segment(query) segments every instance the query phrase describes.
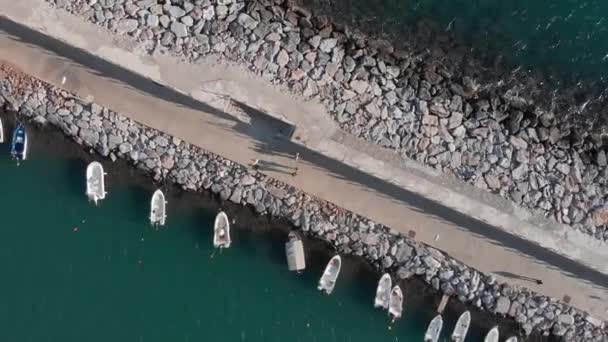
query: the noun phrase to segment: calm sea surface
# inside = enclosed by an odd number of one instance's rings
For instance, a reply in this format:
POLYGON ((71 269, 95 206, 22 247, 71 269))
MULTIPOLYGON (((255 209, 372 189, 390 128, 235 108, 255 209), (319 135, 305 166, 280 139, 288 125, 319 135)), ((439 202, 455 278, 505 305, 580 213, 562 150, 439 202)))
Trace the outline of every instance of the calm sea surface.
MULTIPOLYGON (((84 194, 84 171, 89 158, 74 144, 66 142, 58 136, 29 128, 30 140, 35 142, 27 160, 19 167, 8 158, 8 144, 1 145, 0 206, 3 218, 0 228, 0 269, 1 273, 0 341, 311 341, 421 341, 426 324, 431 320, 436 299, 414 286, 409 289, 420 293, 406 293, 409 298, 404 318, 389 330, 386 313, 372 309, 374 288, 378 275, 368 270, 359 260, 347 258, 334 294, 326 297, 316 290, 316 281, 331 253, 318 242, 307 241, 309 266, 303 275, 287 272, 284 256, 285 229, 250 214, 246 209, 226 208, 231 216, 236 218, 233 247, 220 254, 214 253, 211 242, 212 222, 219 206, 214 200, 169 189, 168 225, 158 232, 147 224, 149 198, 155 186, 124 166, 112 166, 105 160, 109 196, 97 207, 87 201, 84 194)), ((446 314, 445 337, 451 331, 457 314, 448 310, 446 314)), ((474 328, 468 341, 479 341, 482 330, 474 328)))
MULTIPOLYGON (((332 9, 346 17, 357 18, 370 24, 372 30, 388 32, 398 32, 406 28, 413 28, 422 20, 429 20, 435 23, 440 30, 451 32, 455 38, 472 48, 487 51, 494 55, 500 55, 513 66, 549 73, 570 80, 581 77, 594 80, 604 80, 608 72, 608 2, 600 0, 512 0, 508 1, 500 0, 346 0, 342 1, 320 0, 300 0, 305 3, 332 9)), ((397 37, 408 39, 401 34, 397 37)))

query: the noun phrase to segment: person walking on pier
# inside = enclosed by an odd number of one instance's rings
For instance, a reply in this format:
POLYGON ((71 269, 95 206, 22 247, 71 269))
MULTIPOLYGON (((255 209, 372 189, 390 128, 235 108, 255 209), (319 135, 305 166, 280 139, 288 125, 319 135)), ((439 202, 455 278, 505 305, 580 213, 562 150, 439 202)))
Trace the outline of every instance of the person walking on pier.
POLYGON ((295 163, 294 170, 291 175, 294 176, 296 176, 298 171, 298 165, 299 157, 299 153, 296 153, 295 156, 295 163))

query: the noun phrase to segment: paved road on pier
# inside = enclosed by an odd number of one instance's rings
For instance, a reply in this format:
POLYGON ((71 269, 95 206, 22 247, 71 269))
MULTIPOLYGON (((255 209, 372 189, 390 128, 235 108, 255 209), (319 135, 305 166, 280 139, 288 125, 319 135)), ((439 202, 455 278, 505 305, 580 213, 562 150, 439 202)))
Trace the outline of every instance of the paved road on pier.
MULTIPOLYGON (((164 87, 127 69, 112 64, 71 46, 0 17, 0 58, 29 74, 99 103, 150 127, 160 130, 237 162, 247 164, 253 159, 260 159, 263 172, 275 178, 405 233, 412 229, 416 230, 418 239, 443 250, 462 261, 482 271, 495 274, 499 279, 522 285, 557 298, 569 294, 573 304, 592 313, 596 317, 607 320, 608 276, 505 231, 469 217, 333 159, 324 156, 295 143, 276 137, 279 130, 288 133, 290 127, 250 109, 247 120, 239 120, 234 108, 226 107, 221 111, 217 107, 164 87), (294 164, 293 155, 300 153, 299 174, 294 177, 289 174, 294 164), (525 277, 542 279, 544 284, 539 286, 525 277)), ((274 104, 276 110, 292 111, 302 105, 297 100, 284 97, 269 98, 261 89, 252 88, 251 92, 274 104)), ((48 19, 47 26, 63 22, 62 30, 69 30, 81 24, 68 18, 54 18, 35 17, 38 22, 48 19)), ((103 32, 91 32, 86 39, 103 41, 103 32)), ((27 6, 14 11, 28 17, 27 6)), ((188 65, 178 65, 182 73, 190 73, 188 65)), ((10 10, 8 4, 0 13, 10 10)))

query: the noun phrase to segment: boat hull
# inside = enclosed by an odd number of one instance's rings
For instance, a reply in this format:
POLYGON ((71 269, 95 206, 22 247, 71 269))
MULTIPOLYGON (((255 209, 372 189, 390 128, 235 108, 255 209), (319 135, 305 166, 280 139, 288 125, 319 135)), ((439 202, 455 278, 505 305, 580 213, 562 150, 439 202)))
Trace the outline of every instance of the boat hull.
POLYGON ((150 211, 150 221, 152 225, 157 225, 161 226, 165 225, 166 217, 166 203, 164 193, 159 189, 154 192, 151 200, 150 211))
POLYGON ((285 249, 288 266, 289 271, 301 272, 306 268, 305 255, 302 239, 293 231, 289 233, 288 240, 285 245, 285 249))
POLYGON ((456 324, 453 332, 451 337, 452 341, 456 342, 460 342, 464 341, 468 332, 470 324, 471 318, 469 311, 466 311, 462 314, 461 314, 456 324))
POLYGON ((95 161, 90 163, 87 167, 86 174, 86 185, 87 187, 86 194, 89 200, 93 201, 96 204, 101 200, 105 199, 106 195, 105 186, 105 173, 102 165, 98 162, 95 161))
POLYGON ((24 160, 27 158, 28 143, 27 134, 24 126, 20 124, 14 129, 11 147, 11 154, 12 158, 19 161, 24 160))
POLYGON ((227 215, 223 212, 219 212, 215 219, 214 226, 214 234, 213 243, 215 248, 229 248, 231 243, 230 230, 230 226, 227 215))
POLYGON ((321 291, 329 295, 333 292, 338 277, 341 269, 341 259, 340 255, 335 255, 328 263, 319 281, 318 288, 321 291))
POLYGON ((374 302, 374 307, 376 308, 389 309, 390 294, 392 286, 392 281, 390 275, 386 272, 380 279, 377 287, 376 294, 374 302))
POLYGON ((442 330, 443 322, 441 315, 436 315, 433 319, 429 324, 429 325, 426 331, 424 339, 425 342, 438 342, 441 331, 442 330))
POLYGON ((498 342, 499 338, 499 332, 498 327, 493 327, 488 333, 484 339, 484 342, 498 342))
POLYGON ((390 297, 389 308, 389 313, 392 323, 398 319, 402 316, 403 294, 402 291, 397 284, 391 291, 390 297))

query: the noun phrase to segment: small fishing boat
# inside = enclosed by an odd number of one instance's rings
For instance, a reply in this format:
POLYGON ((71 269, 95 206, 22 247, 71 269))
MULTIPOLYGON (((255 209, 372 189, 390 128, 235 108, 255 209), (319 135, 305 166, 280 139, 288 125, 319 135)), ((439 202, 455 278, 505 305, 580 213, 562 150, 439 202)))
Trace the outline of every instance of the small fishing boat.
POLYGON ((484 342, 498 342, 499 338, 499 330, 497 326, 493 328, 492 328, 485 337, 484 340, 484 342))
POLYGON ((456 324, 451 337, 452 341, 457 342, 463 342, 465 339, 468 332, 469 326, 470 326, 471 316, 469 311, 465 311, 465 312, 461 314, 456 324))
POLYGON ((98 162, 95 161, 90 163, 87 167, 86 174, 86 196, 96 204, 100 200, 104 200, 106 195, 104 178, 106 174, 103 169, 103 166, 98 162))
POLYGON ((18 161, 25 160, 27 156, 27 136, 25 128, 21 123, 15 129, 13 133, 11 149, 11 154, 12 158, 18 161))
POLYGON ((341 258, 339 255, 335 255, 328 263, 324 271, 324 272, 319 281, 318 288, 319 290, 325 292, 328 296, 333 292, 335 285, 337 279, 340 272, 341 266, 341 258))
POLYGON ((162 226, 165 224, 166 216, 166 203, 164 193, 159 189, 154 192, 151 200, 150 215, 150 221, 152 225, 158 225, 162 226))
POLYGON ((402 313, 403 294, 398 284, 392 290, 390 294, 389 307, 389 314, 391 318, 391 322, 394 322, 401 317, 402 313))
POLYGON ((509 338, 504 342, 518 342, 518 338, 515 336, 513 336, 509 338))
POLYGON ((429 325, 426 331, 424 339, 425 342, 437 342, 439 339, 443 324, 443 320, 441 315, 436 315, 433 319, 429 324, 429 325))
POLYGON ((222 211, 215 217, 214 230, 214 234, 213 243, 215 248, 229 248, 231 243, 230 232, 230 226, 228 218, 226 214, 222 211))
POLYGON ((285 248, 288 267, 289 271, 295 271, 300 273, 306 268, 304 249, 303 243, 301 238, 295 231, 291 231, 288 236, 288 240, 285 244, 285 248))
POLYGON ((2 121, 0 118, 0 143, 4 143, 4 130, 2 121))
POLYGON ((374 304, 374 307, 377 308, 389 309, 389 305, 392 283, 391 276, 387 273, 383 274, 378 283, 374 304))

